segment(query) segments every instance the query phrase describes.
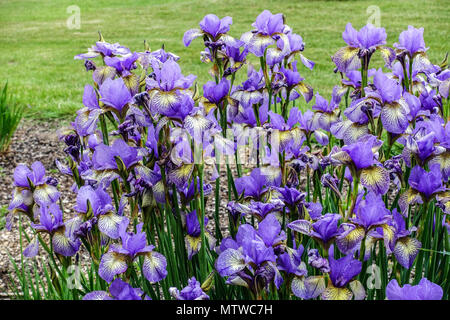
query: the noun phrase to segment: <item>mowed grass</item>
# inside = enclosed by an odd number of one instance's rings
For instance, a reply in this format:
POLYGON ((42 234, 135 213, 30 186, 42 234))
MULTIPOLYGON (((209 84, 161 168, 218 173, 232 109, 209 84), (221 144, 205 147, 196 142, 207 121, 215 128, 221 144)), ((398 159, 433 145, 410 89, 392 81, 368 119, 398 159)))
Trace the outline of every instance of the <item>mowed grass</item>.
MULTIPOLYGON (((351 22, 358 29, 365 25, 369 17, 367 7, 377 4, 381 13, 381 26, 387 30, 389 46, 397 41, 399 33, 410 25, 425 28, 425 42, 430 49, 429 56, 434 63, 440 63, 448 49, 450 8, 447 1, 308 1, 226 0, 182 1, 152 0, 130 1, 116 0, 112 1, 22 0, 0 0, 0 48, 1 84, 8 80, 19 101, 27 106, 26 116, 36 119, 61 118, 67 119, 74 118, 75 111, 80 107, 84 84, 92 82, 91 73, 84 71, 83 62, 72 59, 74 55, 86 51, 98 38, 97 30, 101 30, 106 40, 110 42, 118 42, 136 51, 143 51, 143 39, 148 41, 152 49, 156 50, 164 43, 166 49, 181 56, 180 63, 184 74, 197 74, 200 88, 209 78, 207 72, 208 66, 200 62, 199 53, 203 47, 200 38, 186 49, 181 41, 185 30, 196 27, 204 15, 212 12, 220 17, 228 15, 234 17, 230 34, 238 38, 244 32, 252 29, 251 24, 259 13, 266 9, 276 13, 281 12, 285 14, 287 21, 294 31, 302 36, 306 45, 305 55, 317 63, 312 72, 303 68, 299 71, 315 89, 328 98, 334 85, 339 84, 339 75, 333 73, 334 66, 329 57, 344 44, 341 35, 347 22, 351 22), (66 8, 75 4, 81 9, 81 27, 78 31, 67 28, 66 23, 69 15, 66 8)), ((240 81, 245 73, 241 71, 240 81)))

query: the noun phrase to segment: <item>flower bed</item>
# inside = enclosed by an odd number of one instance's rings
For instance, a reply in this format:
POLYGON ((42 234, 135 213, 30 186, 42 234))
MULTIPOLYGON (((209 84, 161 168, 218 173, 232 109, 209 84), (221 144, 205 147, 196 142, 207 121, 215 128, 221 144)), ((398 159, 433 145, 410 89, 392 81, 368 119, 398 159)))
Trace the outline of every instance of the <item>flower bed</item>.
POLYGON ((450 79, 445 59, 439 66, 428 61, 422 30, 409 26, 392 47, 387 46, 385 29, 368 24, 358 31, 349 23, 342 35, 346 45, 331 56, 340 79, 329 101, 316 92, 300 74, 301 68, 314 69, 314 63, 305 56, 303 39, 286 24, 283 15, 264 11, 257 17, 252 30, 235 39, 228 34, 233 19, 206 15, 197 28, 186 31, 183 40, 186 47, 197 38, 203 39, 202 61, 210 65, 211 80, 200 89, 193 75, 183 75, 177 61, 181 58, 163 48, 155 51, 133 52, 117 43, 108 43, 102 38, 85 53, 76 56, 92 74, 93 83, 85 85, 83 104, 71 126, 59 136, 65 144, 66 161, 55 161, 59 171, 72 178, 76 216, 65 220, 57 180, 48 176, 41 162, 17 166, 13 176, 15 185, 6 227, 12 230, 13 215, 20 215, 19 233, 28 243, 22 255, 30 260, 42 250, 50 257, 43 276, 36 274, 36 281, 17 267, 21 288, 15 292, 20 298, 93 299, 344 299, 448 299, 448 238, 450 133, 448 99, 450 79), (369 68, 373 54, 381 56, 389 73, 369 68), (80 268, 79 250, 88 252, 89 266, 80 268), (236 85, 235 74, 244 71, 247 64, 247 79, 236 85), (247 61, 253 54, 260 62, 258 68, 247 61), (23 231, 23 224, 31 225, 33 237, 23 231), (225 224, 223 211, 226 202, 225 224))

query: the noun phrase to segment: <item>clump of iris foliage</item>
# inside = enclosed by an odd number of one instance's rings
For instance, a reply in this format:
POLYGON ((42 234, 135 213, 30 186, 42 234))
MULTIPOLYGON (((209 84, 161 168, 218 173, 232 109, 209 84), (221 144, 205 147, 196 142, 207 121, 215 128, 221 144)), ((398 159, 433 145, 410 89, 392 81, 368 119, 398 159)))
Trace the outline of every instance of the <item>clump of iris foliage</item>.
POLYGON ((12 137, 18 126, 22 118, 23 112, 23 107, 16 102, 13 95, 10 93, 8 93, 8 83, 6 83, 0 93, 0 153, 7 152, 10 145, 12 137))
POLYGON ((349 23, 342 35, 346 45, 332 55, 337 81, 331 98, 321 97, 301 75, 301 68, 313 69, 315 63, 304 56, 304 40, 287 25, 283 15, 265 11, 257 17, 252 30, 235 39, 228 34, 233 18, 208 15, 199 23, 200 28, 186 31, 183 40, 186 47, 197 37, 205 46, 200 55, 212 80, 203 85, 203 95, 195 82, 196 75, 183 75, 178 64, 179 57, 163 48, 155 51, 133 52, 117 43, 108 43, 101 37, 86 53, 77 55, 94 81, 84 87, 83 104, 70 128, 61 132, 67 158, 55 162, 62 173, 72 177, 75 202, 70 218, 64 218, 57 181, 47 175, 42 164, 19 165, 14 172, 15 186, 7 220, 9 230, 17 219, 24 248, 21 266, 16 266, 21 286, 15 293, 24 298, 88 299, 448 299, 450 178, 449 72, 445 60, 439 66, 428 61, 422 30, 409 26, 391 47, 386 44, 386 31, 369 24, 358 31, 349 23), (42 263, 44 276, 26 267, 24 261, 39 254, 50 257, 42 263), (74 267, 80 264, 82 254, 89 257, 89 264, 74 273, 74 267), (235 83, 236 72, 248 72, 245 82, 235 83), (383 57, 384 66, 373 66, 373 55, 383 57), (23 231, 29 223, 33 236, 23 231), (247 61, 256 55, 259 65, 247 61))

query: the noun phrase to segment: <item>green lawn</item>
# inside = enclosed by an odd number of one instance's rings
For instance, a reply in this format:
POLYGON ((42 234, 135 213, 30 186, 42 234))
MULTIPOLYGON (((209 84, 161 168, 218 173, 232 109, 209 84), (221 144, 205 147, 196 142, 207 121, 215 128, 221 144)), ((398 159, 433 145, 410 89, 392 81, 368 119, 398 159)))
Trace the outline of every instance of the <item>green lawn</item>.
POLYGON ((188 1, 146 0, 137 1, 37 0, 0 0, 0 48, 1 84, 8 80, 19 101, 29 106, 26 116, 38 119, 61 117, 71 118, 80 106, 84 84, 91 81, 90 74, 84 71, 83 62, 73 59, 74 55, 83 52, 97 40, 97 31, 101 30, 106 40, 112 42, 119 42, 133 50, 142 51, 144 38, 150 43, 152 49, 158 49, 164 42, 166 49, 180 55, 183 74, 197 73, 200 86, 208 79, 207 66, 200 62, 199 55, 202 45, 200 40, 194 41, 190 48, 183 47, 182 38, 185 30, 196 27, 205 14, 214 13, 221 17, 228 15, 234 18, 230 34, 237 37, 244 32, 251 29, 251 24, 262 10, 269 9, 274 13, 283 12, 294 31, 302 36, 306 44, 305 55, 317 63, 313 72, 302 69, 301 73, 314 88, 327 96, 338 81, 338 76, 334 74, 330 56, 344 43, 341 36, 347 22, 352 22, 355 28, 361 28, 368 20, 367 7, 376 3, 381 9, 381 26, 386 28, 389 46, 397 41, 399 33, 410 25, 425 28, 425 43, 430 47, 429 56, 434 63, 440 62, 448 50, 450 8, 447 1, 301 1, 231 0, 188 1), (65 11, 73 3, 81 8, 81 30, 71 30, 66 27, 66 21, 70 14, 65 11))

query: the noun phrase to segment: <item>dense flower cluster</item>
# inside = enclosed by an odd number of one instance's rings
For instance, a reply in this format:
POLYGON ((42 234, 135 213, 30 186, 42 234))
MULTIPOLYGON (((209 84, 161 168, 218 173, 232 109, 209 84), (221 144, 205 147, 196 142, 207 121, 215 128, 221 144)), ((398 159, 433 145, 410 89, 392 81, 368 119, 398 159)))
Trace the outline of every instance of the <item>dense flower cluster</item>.
POLYGON ((70 128, 61 132, 67 158, 56 163, 61 172, 72 177, 76 201, 72 218, 65 218, 59 201, 58 182, 47 176, 41 163, 36 162, 30 167, 19 165, 14 172, 14 189, 7 226, 11 229, 15 214, 25 214, 29 219, 35 235, 23 253, 27 257, 37 256, 40 243, 51 257, 57 276, 61 276, 82 249, 91 257, 90 275, 83 278, 83 299, 207 299, 212 298, 329 299, 448 299, 450 176, 449 72, 445 61, 440 65, 432 64, 427 56, 422 30, 409 26, 392 48, 387 45, 386 31, 369 24, 358 31, 349 23, 342 35, 346 44, 331 57, 341 80, 328 100, 316 92, 300 74, 302 68, 314 69, 314 63, 304 56, 305 42, 286 22, 285 16, 264 10, 256 19, 251 30, 238 39, 229 35, 232 17, 205 16, 197 28, 186 31, 182 40, 187 47, 198 37, 203 41, 202 61, 210 66, 211 81, 204 84, 202 93, 195 82, 196 76, 183 74, 178 63, 180 57, 162 48, 155 51, 134 52, 116 43, 108 43, 102 37, 87 53, 76 56, 92 74, 93 84, 84 87, 83 104, 70 128), (385 69, 369 69, 372 55, 377 52, 382 55, 385 69), (246 66, 248 75, 241 84, 235 83, 235 75, 246 66), (370 285, 374 268, 381 286, 370 285), (260 59, 259 67, 249 63, 250 54, 260 59), (220 199, 228 199, 226 208, 220 208, 220 199), (40 233, 49 234, 50 243, 45 240, 40 233), (96 276, 97 282, 87 280, 96 276))

